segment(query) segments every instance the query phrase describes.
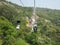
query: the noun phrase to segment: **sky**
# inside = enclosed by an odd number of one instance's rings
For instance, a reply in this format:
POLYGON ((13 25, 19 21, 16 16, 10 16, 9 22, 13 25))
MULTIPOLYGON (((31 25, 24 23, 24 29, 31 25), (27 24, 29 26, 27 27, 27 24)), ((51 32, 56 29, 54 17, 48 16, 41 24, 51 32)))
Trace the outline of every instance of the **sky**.
MULTIPOLYGON (((60 0, 36 0, 36 7, 47 8, 53 9, 57 9, 60 10, 60 0)), ((23 2, 24 6, 30 7, 31 5, 31 7, 34 6, 34 0, 21 0, 23 2)), ((20 1, 20 0, 7 0, 14 3, 15 3, 19 5, 22 5, 20 1)))

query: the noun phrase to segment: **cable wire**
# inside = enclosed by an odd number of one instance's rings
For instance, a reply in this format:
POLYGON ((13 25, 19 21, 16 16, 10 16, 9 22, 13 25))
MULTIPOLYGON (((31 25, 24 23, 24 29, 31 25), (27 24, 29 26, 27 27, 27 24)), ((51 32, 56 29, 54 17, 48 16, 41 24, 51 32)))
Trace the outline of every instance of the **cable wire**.
POLYGON ((22 5, 23 6, 24 6, 23 2, 20 0, 20 1, 22 5))

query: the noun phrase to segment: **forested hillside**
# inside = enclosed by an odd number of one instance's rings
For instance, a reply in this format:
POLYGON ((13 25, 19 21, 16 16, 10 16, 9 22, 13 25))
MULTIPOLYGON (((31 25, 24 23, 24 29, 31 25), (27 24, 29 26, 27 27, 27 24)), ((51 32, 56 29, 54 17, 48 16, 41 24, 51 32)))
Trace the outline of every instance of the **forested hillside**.
POLYGON ((38 8, 37 6, 36 10, 36 14, 39 18, 37 21, 38 28, 37 32, 31 32, 31 28, 27 27, 26 26, 26 16, 32 17, 30 16, 32 16, 33 8, 31 7, 25 7, 19 6, 10 2, 8 2, 4 0, 0 0, 0 45, 60 45, 60 10, 47 9, 43 8, 38 8), (21 26, 19 31, 18 29, 17 31, 16 27, 17 23, 17 20, 20 20, 21 21, 20 26, 21 26))

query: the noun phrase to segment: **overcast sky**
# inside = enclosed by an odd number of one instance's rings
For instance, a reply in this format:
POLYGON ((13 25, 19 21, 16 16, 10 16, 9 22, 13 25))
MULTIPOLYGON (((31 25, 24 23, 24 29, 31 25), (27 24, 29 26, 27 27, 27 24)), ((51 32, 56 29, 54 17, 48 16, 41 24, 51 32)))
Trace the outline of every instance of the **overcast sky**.
MULTIPOLYGON (((55 9, 59 9, 60 11, 60 0, 36 0, 36 7, 48 8, 55 9)), ((32 6, 34 5, 34 0, 20 0, 23 2, 24 6, 29 6, 27 7, 32 6)), ((22 5, 20 1, 18 0, 8 0, 11 2, 15 3, 19 5, 22 5)))

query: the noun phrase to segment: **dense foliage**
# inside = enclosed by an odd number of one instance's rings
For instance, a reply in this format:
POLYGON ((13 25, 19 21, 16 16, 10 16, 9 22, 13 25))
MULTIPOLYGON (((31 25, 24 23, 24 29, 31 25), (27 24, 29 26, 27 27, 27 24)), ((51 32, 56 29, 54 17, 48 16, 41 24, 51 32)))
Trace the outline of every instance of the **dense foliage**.
POLYGON ((5 1, 1 1, 0 4, 0 45, 60 45, 60 10, 45 9, 43 8, 36 8, 36 13, 39 18, 37 21, 38 23, 37 22, 38 27, 38 31, 36 32, 31 32, 31 28, 26 27, 26 16, 32 17, 31 16, 33 11, 31 10, 34 8, 30 7, 22 7, 17 5, 10 2, 5 1), (17 24, 16 22, 18 21, 16 20, 20 20, 21 21, 20 25, 20 27, 21 25, 20 30, 18 30, 15 28, 17 24))
POLYGON ((0 38, 2 41, 2 45, 13 45, 15 41, 15 37, 17 33, 17 32, 14 28, 12 24, 5 18, 1 16, 0 19, 0 38))

